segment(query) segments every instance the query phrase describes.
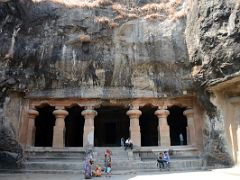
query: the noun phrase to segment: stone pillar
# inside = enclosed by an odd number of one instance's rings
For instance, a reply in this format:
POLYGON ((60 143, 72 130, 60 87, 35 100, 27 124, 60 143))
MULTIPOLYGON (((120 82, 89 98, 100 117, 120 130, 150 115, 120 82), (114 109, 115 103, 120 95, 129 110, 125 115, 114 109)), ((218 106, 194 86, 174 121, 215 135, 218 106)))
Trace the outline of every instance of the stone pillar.
POLYGON ((39 114, 39 112, 35 110, 31 109, 29 110, 28 111, 28 122, 27 137, 27 145, 32 146, 34 146, 35 142, 35 129, 36 131, 35 123, 35 119, 39 114))
POLYGON ((158 130, 158 136, 159 136, 158 140, 158 144, 159 146, 168 147, 171 145, 170 140, 170 130, 169 126, 167 122, 167 116, 169 115, 169 111, 167 110, 161 109, 157 109, 159 110, 156 110, 154 114, 158 117, 159 121, 158 130))
POLYGON ((187 142, 188 140, 187 144, 190 145, 196 145, 195 129, 194 121, 193 116, 193 110, 191 109, 187 109, 189 110, 185 110, 183 113, 187 118, 187 142))
POLYGON ((64 120, 67 115, 68 115, 68 111, 60 109, 53 111, 54 116, 55 114, 56 119, 54 128, 53 139, 53 148, 63 148, 65 145, 65 124, 64 120))
POLYGON ((89 108, 85 110, 80 113, 84 116, 85 120, 84 128, 83 139, 83 146, 86 147, 88 146, 93 147, 94 145, 94 117, 97 116, 97 111, 93 110, 92 108, 89 108))
MULTIPOLYGON (((237 143, 236 141, 237 150, 236 155, 237 155, 236 160, 237 165, 240 166, 240 110, 239 112, 240 106, 240 97, 236 96, 238 97, 232 97, 230 98, 230 102, 232 106, 231 105, 231 109, 234 109, 234 111, 230 111, 229 113, 233 113, 234 117, 234 121, 236 121, 232 124, 234 124, 233 127, 236 127, 236 139, 237 143)), ((233 146, 232 148, 234 149, 233 146)))
POLYGON ((130 133, 130 137, 133 143, 133 145, 135 145, 139 147, 141 146, 141 138, 139 122, 139 117, 140 117, 142 113, 141 111, 136 109, 134 109, 127 111, 126 115, 127 114, 129 116, 130 120, 130 130, 129 128, 130 133))
POLYGON ((239 116, 237 127, 237 148, 238 146, 237 155, 237 165, 239 165, 240 167, 240 118, 239 116))

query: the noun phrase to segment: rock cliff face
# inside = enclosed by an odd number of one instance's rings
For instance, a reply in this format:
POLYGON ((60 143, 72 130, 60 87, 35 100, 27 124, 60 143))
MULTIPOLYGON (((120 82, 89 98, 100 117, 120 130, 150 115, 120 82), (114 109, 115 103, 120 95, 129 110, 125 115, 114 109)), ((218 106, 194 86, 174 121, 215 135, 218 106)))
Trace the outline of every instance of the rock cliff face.
MULTIPOLYGON (((75 0, 68 1, 54 0, 47 1, 39 0, 0 0, 0 39, 1 43, 0 62, 0 86, 1 90, 0 101, 1 116, 3 116, 11 92, 16 92, 35 97, 85 97, 86 89, 93 88, 99 93, 88 94, 89 97, 108 98, 115 98, 114 94, 108 93, 115 89, 118 89, 118 98, 145 97, 172 97, 181 96, 184 92, 196 92, 207 113, 206 127, 204 133, 207 139, 211 138, 214 143, 208 142, 205 149, 207 162, 211 165, 217 163, 228 165, 232 163, 222 138, 223 130, 217 124, 223 124, 221 117, 216 113, 216 109, 211 103, 205 89, 209 83, 226 76, 230 76, 239 70, 240 55, 239 51, 239 5, 236 0, 212 0, 208 1, 202 0, 179 0, 171 1, 165 0, 117 1, 103 0, 89 1, 89 3, 81 3, 75 0)), ((1 132, 14 131, 7 119, 2 118, 1 132)), ((3 143, 15 140, 15 133, 6 133, 11 135, 3 139, 3 143)), ((2 151, 9 152, 8 148, 3 145, 2 151)), ((19 149, 13 152, 18 153, 19 149)))
POLYGON ((198 86, 198 95, 200 100, 205 108, 210 121, 206 121, 206 127, 204 132, 206 145, 205 148, 205 153, 208 165, 213 165, 219 162, 223 164, 232 164, 231 159, 228 154, 228 150, 224 131, 224 119, 221 113, 211 104, 209 96, 205 90, 210 84, 215 83, 224 79, 228 79, 238 73, 240 68, 240 49, 239 51, 240 44, 239 40, 240 26, 240 20, 239 1, 235 0, 213 0, 207 1, 204 0, 200 1, 193 1, 191 5, 191 10, 188 15, 187 21, 186 36, 188 46, 189 58, 191 64, 192 62, 193 70, 192 72, 196 88, 198 86), (206 139, 211 139, 210 141, 206 139))

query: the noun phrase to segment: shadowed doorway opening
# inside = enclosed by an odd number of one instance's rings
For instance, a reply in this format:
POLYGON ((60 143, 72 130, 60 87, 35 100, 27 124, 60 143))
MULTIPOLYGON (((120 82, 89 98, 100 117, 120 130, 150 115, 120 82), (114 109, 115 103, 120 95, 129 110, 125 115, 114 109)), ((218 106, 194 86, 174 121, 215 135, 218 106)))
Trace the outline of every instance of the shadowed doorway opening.
POLYGON ((186 109, 187 108, 177 106, 173 106, 169 108, 168 109, 170 113, 167 118, 168 124, 170 127, 170 132, 171 146, 186 145, 187 145, 187 133, 186 129, 187 125, 187 120, 186 116, 183 115, 183 113, 186 109), (181 134, 182 136, 182 143, 181 140, 181 134))
POLYGON ((47 104, 38 107, 36 109, 39 113, 35 120, 35 125, 36 129, 35 134, 35 146, 40 147, 50 147, 52 146, 53 136, 53 128, 55 125, 55 117, 53 114, 54 109, 55 111, 55 107, 53 107, 47 104))
POLYGON ((85 119, 84 118, 81 114, 81 112, 85 109, 76 105, 71 107, 66 109, 69 113, 69 114, 65 119, 65 146, 68 147, 82 147, 83 145, 83 135, 85 119))
POLYGON ((103 106, 95 110, 99 113, 98 114, 95 118, 94 123, 95 130, 94 133, 94 146, 102 147, 106 146, 115 147, 120 146, 121 137, 124 137, 125 139, 129 137, 129 118, 126 114, 126 113, 128 109, 121 106, 103 106))
POLYGON ((154 107, 150 105, 143 106, 145 107, 140 108, 140 110, 142 113, 142 114, 139 119, 139 123, 141 131, 141 146, 158 146, 158 119, 156 115, 154 115, 154 114, 157 109, 157 107, 154 107))

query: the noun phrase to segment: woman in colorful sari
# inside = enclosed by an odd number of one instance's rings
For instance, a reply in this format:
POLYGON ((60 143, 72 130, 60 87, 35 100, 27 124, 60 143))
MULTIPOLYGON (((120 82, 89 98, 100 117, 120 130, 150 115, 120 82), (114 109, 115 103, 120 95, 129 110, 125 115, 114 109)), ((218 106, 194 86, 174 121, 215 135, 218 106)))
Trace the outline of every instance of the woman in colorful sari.
POLYGON ((91 179, 92 175, 92 166, 93 162, 92 159, 87 157, 84 162, 84 168, 83 166, 84 174, 84 178, 87 179, 91 179))
POLYGON ((111 163, 111 157, 112 153, 111 150, 107 149, 104 156, 105 156, 104 159, 104 170, 107 174, 107 168, 109 163, 111 163))

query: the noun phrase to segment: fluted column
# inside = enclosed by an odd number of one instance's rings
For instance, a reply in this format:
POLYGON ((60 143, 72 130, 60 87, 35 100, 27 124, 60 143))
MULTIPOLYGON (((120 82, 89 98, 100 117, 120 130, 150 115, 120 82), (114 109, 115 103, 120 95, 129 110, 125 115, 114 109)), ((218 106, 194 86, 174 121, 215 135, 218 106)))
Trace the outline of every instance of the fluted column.
POLYGON ((140 148, 141 144, 141 136, 139 122, 139 117, 140 117, 142 113, 141 111, 136 109, 134 109, 127 111, 126 115, 127 114, 129 116, 130 120, 130 137, 133 143, 133 145, 139 146, 140 148))
POLYGON ((88 146, 92 146, 93 148, 94 144, 94 119, 96 115, 97 117, 97 111, 93 110, 92 108, 89 108, 85 110, 80 113, 84 116, 85 120, 84 128, 83 139, 83 145, 84 147, 88 146))
POLYGON ((194 121, 193 117, 194 113, 193 115, 193 110, 191 109, 187 109, 189 110, 185 110, 183 113, 187 118, 187 142, 188 140, 187 144, 190 145, 194 145, 196 144, 195 129, 194 121))
POLYGON ((39 112, 33 109, 29 109, 31 110, 28 110, 28 123, 27 138, 27 145, 32 146, 34 146, 35 142, 35 129, 36 131, 35 123, 35 119, 39 114, 39 112))
POLYGON ((53 142, 53 148, 63 148, 65 145, 65 122, 64 120, 67 115, 68 115, 68 111, 60 109, 53 111, 53 115, 54 114, 56 118, 55 127, 54 125, 53 142))
POLYGON ((158 140, 158 144, 159 146, 168 147, 170 146, 170 131, 169 126, 167 122, 167 116, 169 115, 169 111, 167 110, 161 109, 157 109, 159 110, 156 110, 154 114, 158 117, 159 121, 158 130, 158 136, 159 136, 158 140))

